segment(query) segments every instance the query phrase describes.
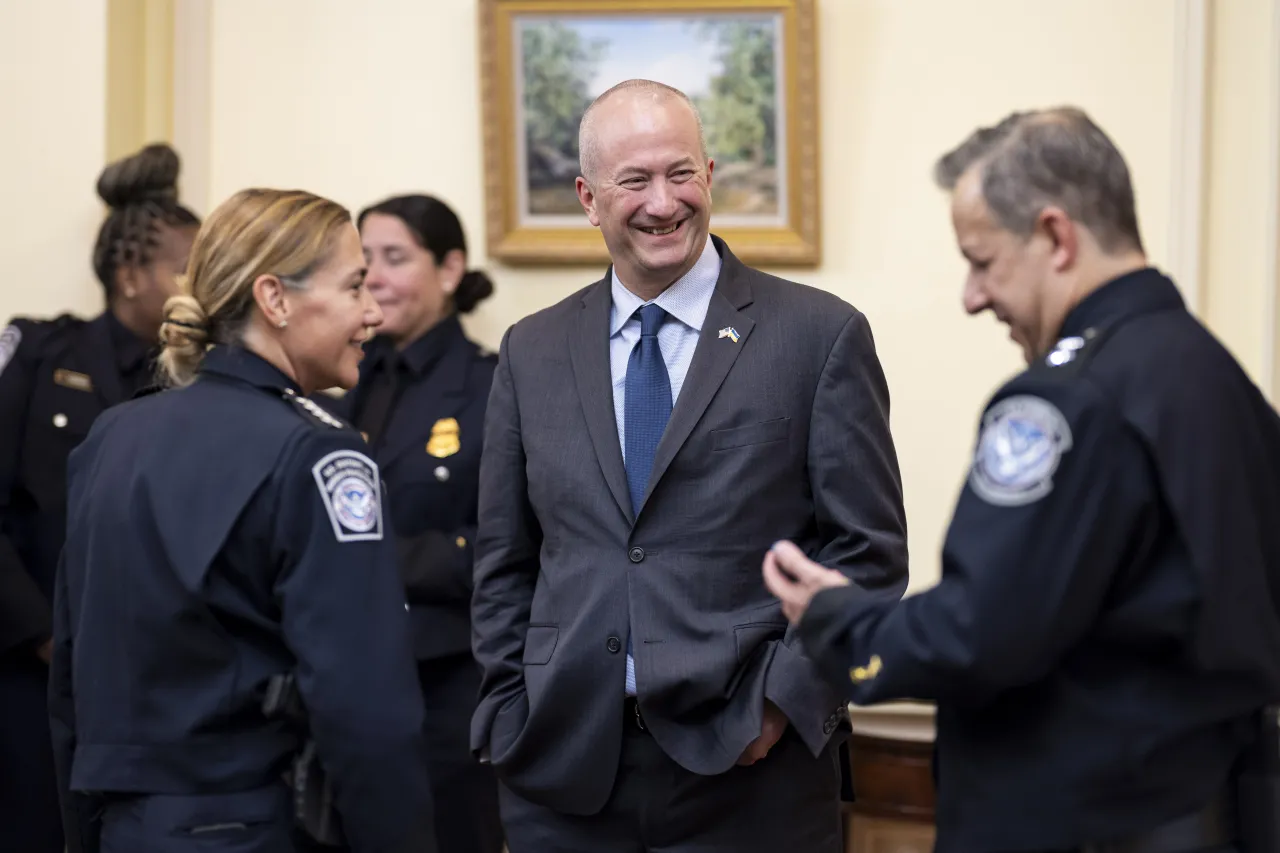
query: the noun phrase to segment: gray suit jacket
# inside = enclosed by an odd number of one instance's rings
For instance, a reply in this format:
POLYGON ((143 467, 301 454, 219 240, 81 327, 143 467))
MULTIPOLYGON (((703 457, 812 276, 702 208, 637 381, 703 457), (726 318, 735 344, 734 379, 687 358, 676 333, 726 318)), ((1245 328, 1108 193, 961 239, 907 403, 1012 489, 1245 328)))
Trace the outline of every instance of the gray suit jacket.
POLYGON ((840 723, 843 703, 804 654, 761 576, 762 557, 774 541, 788 537, 819 561, 894 599, 906 590, 907 554, 900 476, 890 431, 887 387, 865 316, 831 294, 764 274, 740 263, 719 238, 713 238, 723 265, 690 369, 658 449, 647 494, 637 516, 632 513, 612 401, 608 334, 611 298, 609 277, 514 325, 504 337, 489 404, 481 469, 472 619, 473 649, 484 674, 479 705, 472 722, 472 747, 478 753, 487 747, 499 776, 521 796, 567 814, 594 814, 606 803, 616 774, 622 738, 626 639, 631 631, 639 698, 647 727, 664 751, 689 771, 711 775, 727 771, 761 730, 764 699, 775 701, 816 756, 840 723), (739 341, 718 334, 725 326, 737 330, 739 341))

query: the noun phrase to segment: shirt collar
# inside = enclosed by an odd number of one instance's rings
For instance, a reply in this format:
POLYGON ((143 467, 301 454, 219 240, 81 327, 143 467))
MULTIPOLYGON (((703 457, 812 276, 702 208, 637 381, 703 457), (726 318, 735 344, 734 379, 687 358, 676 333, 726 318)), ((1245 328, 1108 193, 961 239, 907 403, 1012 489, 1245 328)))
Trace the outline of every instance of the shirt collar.
MULTIPOLYGON (((693 267, 652 301, 685 325, 700 333, 720 274, 721 259, 709 235, 702 253, 693 267)), ((623 285, 618 278, 615 267, 611 272, 612 309, 610 327, 610 337, 616 335, 633 315, 637 309, 646 303, 623 285)))
POLYGON ((257 354, 239 345, 217 345, 207 352, 199 367, 199 373, 218 375, 240 380, 255 386, 278 391, 291 390, 295 393, 300 393, 300 387, 282 371, 257 354))
MULTIPOLYGON (((418 375, 426 374, 440 359, 464 334, 460 321, 456 314, 451 314, 406 347, 398 355, 398 361, 418 375)), ((388 338, 379 335, 370 345, 370 374, 388 369, 396 354, 394 346, 388 338)))
POLYGON ((1176 285, 1171 280, 1154 268, 1146 267, 1117 277, 1092 292, 1069 312, 1058 335, 1061 338, 1083 335, 1088 329, 1109 325, 1135 315, 1185 307, 1176 285))
POLYGON ((144 366, 157 347, 150 346, 121 323, 114 313, 109 310, 105 312, 108 331, 118 366, 122 375, 129 376, 144 366))

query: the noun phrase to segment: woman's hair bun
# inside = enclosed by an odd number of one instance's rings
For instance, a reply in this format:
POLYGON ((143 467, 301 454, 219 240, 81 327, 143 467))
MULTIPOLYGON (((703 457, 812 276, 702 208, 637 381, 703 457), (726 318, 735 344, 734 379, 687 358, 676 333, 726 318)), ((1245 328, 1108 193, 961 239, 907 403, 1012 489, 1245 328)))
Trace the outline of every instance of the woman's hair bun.
POLYGON ((151 201, 167 200, 176 202, 178 195, 177 183, 180 171, 180 160, 177 152, 166 143, 151 144, 133 155, 116 161, 108 165, 100 175, 97 185, 98 196, 112 209, 118 209, 151 201))
POLYGON ((473 310, 479 303, 494 293, 493 281, 483 272, 478 270, 469 270, 461 278, 453 296, 455 308, 459 313, 466 314, 473 310))
POLYGON ((160 358, 160 363, 171 384, 183 387, 191 382, 211 342, 209 318, 201 304, 191 295, 179 294, 168 299, 164 307, 164 319, 160 328, 160 337, 163 348, 160 358))

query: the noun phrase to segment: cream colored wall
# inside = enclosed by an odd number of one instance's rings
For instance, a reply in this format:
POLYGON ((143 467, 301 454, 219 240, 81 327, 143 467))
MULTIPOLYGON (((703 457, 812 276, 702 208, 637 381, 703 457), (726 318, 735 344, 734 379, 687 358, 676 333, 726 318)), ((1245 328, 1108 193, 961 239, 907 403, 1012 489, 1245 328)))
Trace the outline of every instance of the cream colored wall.
POLYGON ((0 322, 16 314, 45 315, 70 310, 88 314, 101 309, 100 291, 90 265, 92 244, 102 212, 93 187, 104 160, 106 0, 41 0, 37 2, 0 2, 0 116, 5 128, 0 134, 0 286, 0 322))
MULTIPOLYGON (((1164 262, 1169 217, 1174 4, 1166 0, 1081 0, 1057 7, 1051 24, 1039 5, 1013 0, 954 3, 937 0, 824 0, 820 5, 825 260, 822 268, 788 274, 841 295, 869 315, 893 394, 893 426, 905 479, 915 586, 933 582, 938 572, 937 552, 973 439, 973 426, 986 394, 1020 365, 1015 350, 988 319, 970 320, 959 309, 962 265, 953 247, 944 199, 930 184, 931 161, 979 122, 995 121, 1012 109, 1068 102, 1084 105, 1110 130, 1135 167, 1142 221, 1154 259, 1164 262)), ((216 200, 249 183, 304 185, 358 207, 390 192, 427 189, 455 204, 468 227, 477 262, 485 262, 475 4, 470 0, 377 0, 358 12, 346 0, 217 0, 210 12, 210 192, 216 200)), ((492 346, 508 324, 594 280, 599 269, 506 269, 491 266, 498 292, 467 325, 492 346)))
POLYGON ((1206 273, 1208 284, 1203 312, 1207 323, 1222 337, 1256 380, 1273 390, 1273 401, 1280 399, 1274 367, 1277 281, 1276 255, 1280 234, 1280 108, 1280 3, 1275 0, 1234 0, 1213 4, 1214 49, 1212 53, 1208 145, 1209 183, 1206 200, 1206 273))
MULTIPOLYGON (((976 418, 987 395, 1020 365, 1015 351, 990 319, 966 319, 958 306, 963 267, 952 245, 945 201, 928 180, 933 159, 979 123, 993 122, 1012 109, 1073 102, 1086 108, 1111 132, 1134 169, 1143 231, 1154 262, 1199 285, 1191 297, 1261 382, 1275 356, 1275 208, 1280 202, 1280 118, 1275 16, 1280 0, 1124 0, 1078 0, 1052 9, 1018 0, 819 0, 825 261, 819 269, 782 272, 837 293, 869 314, 894 397, 893 424, 904 474, 913 554, 913 589, 937 579, 939 544, 967 463, 976 418), (1173 128, 1198 117, 1194 42, 1209 32, 1204 173, 1194 167, 1199 144, 1173 128), (1210 8, 1207 31, 1187 26, 1210 8), (1172 240, 1171 234, 1201 232, 1204 241, 1172 240)), ((466 322, 474 336, 494 346, 507 325, 592 281, 600 269, 511 269, 485 263, 475 0, 374 0, 358 8, 346 0, 172 0, 175 20, 173 133, 184 160, 184 197, 201 212, 246 184, 303 185, 357 208, 391 192, 430 191, 450 200, 468 225, 474 263, 489 266, 499 292, 466 322)), ((98 214, 91 188, 103 158, 104 1, 74 0, 78 15, 67 14, 73 0, 0 6, 0 72, 23 83, 0 87, 0 107, 38 132, 0 141, 0 179, 13 188, 0 233, 10 279, 0 286, 0 313, 98 307, 86 256, 98 214)), ((112 0, 127 9, 140 0, 112 0)))

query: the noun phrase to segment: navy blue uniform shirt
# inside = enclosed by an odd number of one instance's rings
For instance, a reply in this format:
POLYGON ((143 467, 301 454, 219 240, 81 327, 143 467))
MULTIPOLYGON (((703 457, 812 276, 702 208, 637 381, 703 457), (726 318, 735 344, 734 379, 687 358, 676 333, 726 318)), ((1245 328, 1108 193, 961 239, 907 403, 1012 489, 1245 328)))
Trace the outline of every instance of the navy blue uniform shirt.
POLYGON ((937 848, 940 853, 1063 849, 1142 832, 1200 808, 1228 786, 1231 768, 1253 731, 1250 714, 1280 696, 1280 630, 1275 592, 1280 581, 1280 419, 1228 352, 1187 312, 1173 282, 1147 268, 1114 280, 1088 296, 1069 314, 1054 351, 1000 389, 984 412, 974 461, 943 546, 941 581, 935 588, 890 605, 853 586, 818 594, 799 628, 807 649, 860 705, 907 697, 937 701, 937 848))
POLYGON ((276 673, 295 672, 320 756, 333 782, 344 829, 354 851, 386 850, 420 824, 429 795, 421 741, 423 709, 409 644, 408 617, 385 521, 379 474, 358 433, 299 397, 297 386, 269 363, 244 349, 220 346, 210 352, 192 386, 142 397, 105 412, 70 459, 66 546, 57 576, 50 700, 58 772, 72 851, 92 844, 95 793, 215 794, 249 790, 277 780, 299 745, 299 732, 261 714, 264 685, 276 673))
POLYGON ((449 316, 399 353, 387 338, 377 338, 369 345, 358 386, 339 401, 321 401, 364 433, 386 483, 390 506, 389 530, 395 534, 401 572, 412 611, 413 646, 418 659, 426 660, 470 653, 470 600, 484 419, 497 358, 466 338, 457 316, 449 316))
POLYGON ((46 322, 18 318, 0 333, 0 654, 13 651, 28 654, 51 634, 50 604, 54 573, 64 534, 66 465, 69 453, 82 440, 97 417, 108 407, 124 401, 151 382, 153 366, 147 345, 122 326, 109 311, 88 322, 67 314, 46 322))

